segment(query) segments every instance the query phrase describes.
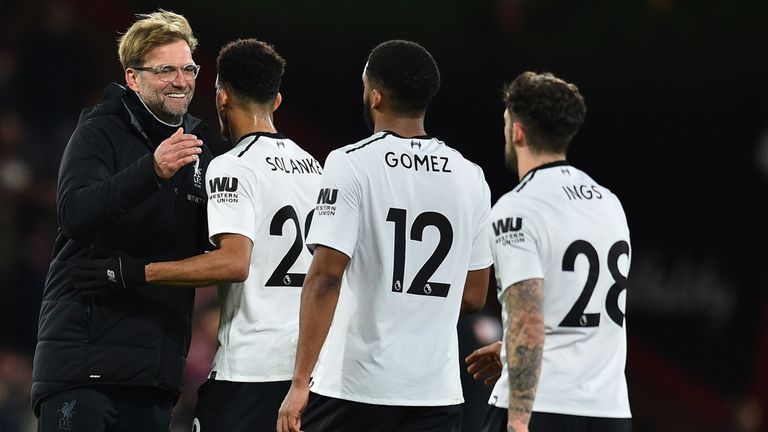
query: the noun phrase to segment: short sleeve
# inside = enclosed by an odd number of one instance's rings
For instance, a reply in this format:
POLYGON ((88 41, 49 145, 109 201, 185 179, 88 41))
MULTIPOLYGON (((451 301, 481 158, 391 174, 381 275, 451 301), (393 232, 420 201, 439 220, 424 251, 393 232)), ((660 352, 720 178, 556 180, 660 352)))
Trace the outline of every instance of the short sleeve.
POLYGON ((490 237, 490 215, 491 211, 490 200, 490 189, 484 179, 482 181, 483 189, 482 200, 478 205, 479 216, 473 241, 469 267, 470 271, 483 269, 492 265, 493 259, 489 241, 490 237))
POLYGON ((351 258, 357 242, 359 225, 360 199, 360 191, 350 162, 344 153, 338 150, 330 153, 326 160, 321 182, 321 187, 318 197, 307 239, 307 245, 313 250, 318 244, 338 250, 351 258))
POLYGON ((239 159, 226 155, 222 155, 211 162, 206 173, 206 187, 208 198, 207 209, 209 233, 211 243, 218 247, 214 239, 217 235, 227 233, 243 235, 254 241, 256 230, 255 226, 258 208, 258 180, 252 170, 242 164, 239 159))
POLYGON ((510 209, 508 210, 492 212, 491 225, 491 247, 493 252, 495 276, 500 290, 500 295, 510 286, 521 281, 536 278, 543 278, 543 271, 540 258, 539 247, 540 240, 537 236, 533 218, 525 211, 510 209))

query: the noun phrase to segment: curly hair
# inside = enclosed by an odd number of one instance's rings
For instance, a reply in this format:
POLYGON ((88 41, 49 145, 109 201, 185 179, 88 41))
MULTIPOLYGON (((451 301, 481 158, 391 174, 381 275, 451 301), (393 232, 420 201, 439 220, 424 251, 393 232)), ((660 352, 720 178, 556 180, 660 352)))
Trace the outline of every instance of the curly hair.
POLYGON ((556 77, 550 73, 543 73, 539 74, 528 71, 521 74, 510 83, 505 85, 503 89, 503 100, 509 113, 525 127, 527 136, 533 150, 542 152, 565 153, 571 140, 583 123, 586 113, 586 106, 583 98, 576 86, 556 77))
POLYGON ((125 33, 119 37, 118 53, 120 61, 124 69, 129 67, 142 66, 144 59, 149 52, 156 47, 180 40, 184 40, 189 46, 193 53, 198 44, 188 21, 184 16, 161 9, 156 12, 136 15, 140 19, 133 23, 125 33))
POLYGON ((365 72, 370 82, 376 86, 380 86, 389 99, 392 110, 396 113, 411 116, 423 115, 432 99, 436 94, 440 86, 440 74, 434 59, 426 49, 417 43, 403 40, 392 40, 380 44, 373 49, 369 55, 365 72))
POLYGON ((220 50, 217 60, 218 82, 231 90, 238 96, 253 103, 262 104, 270 102, 275 99, 280 87, 285 65, 285 61, 275 50, 273 46, 265 42, 254 39, 238 39, 227 44, 220 50))

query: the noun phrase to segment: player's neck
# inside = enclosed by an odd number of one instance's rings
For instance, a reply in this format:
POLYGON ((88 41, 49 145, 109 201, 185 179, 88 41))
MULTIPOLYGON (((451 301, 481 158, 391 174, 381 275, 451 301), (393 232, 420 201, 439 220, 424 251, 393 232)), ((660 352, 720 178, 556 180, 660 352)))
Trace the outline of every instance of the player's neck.
POLYGON ((554 162, 567 160, 564 154, 556 154, 550 153, 533 155, 529 153, 527 154, 518 154, 518 169, 519 179, 521 180, 531 171, 543 165, 554 162))
POLYGON ((380 116, 376 121, 374 128, 374 134, 383 131, 391 131, 403 137, 410 137, 423 136, 427 135, 424 128, 424 117, 415 118, 411 118, 388 116, 380 116))
POLYGON ((238 139, 248 134, 261 132, 268 133, 276 133, 277 131, 274 126, 272 117, 269 113, 260 111, 252 112, 239 111, 230 115, 230 132, 233 139, 238 139))

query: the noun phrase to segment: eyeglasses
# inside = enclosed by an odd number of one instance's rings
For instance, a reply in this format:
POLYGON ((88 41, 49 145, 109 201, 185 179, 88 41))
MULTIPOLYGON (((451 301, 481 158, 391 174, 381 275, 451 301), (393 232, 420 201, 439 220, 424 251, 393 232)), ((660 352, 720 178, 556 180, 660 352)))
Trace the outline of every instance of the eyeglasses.
POLYGON ((182 66, 181 68, 171 65, 162 65, 154 67, 138 67, 134 66, 130 68, 140 71, 147 71, 152 73, 160 80, 166 82, 172 82, 181 70, 182 77, 187 81, 194 80, 198 74, 201 66, 193 63, 182 66))

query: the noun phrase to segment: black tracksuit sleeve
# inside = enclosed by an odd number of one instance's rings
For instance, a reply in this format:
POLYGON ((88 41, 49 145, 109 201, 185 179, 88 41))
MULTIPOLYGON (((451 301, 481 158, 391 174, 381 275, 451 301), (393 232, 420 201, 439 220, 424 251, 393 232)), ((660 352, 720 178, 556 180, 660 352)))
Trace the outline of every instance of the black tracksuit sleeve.
POLYGON ((137 156, 137 160, 121 169, 116 166, 119 160, 124 160, 124 154, 131 149, 119 148, 119 143, 113 143, 104 129, 86 123, 78 126, 65 149, 60 166, 58 192, 57 215, 61 229, 73 240, 88 243, 107 225, 129 212, 159 189, 159 182, 154 170, 152 152, 137 156))

